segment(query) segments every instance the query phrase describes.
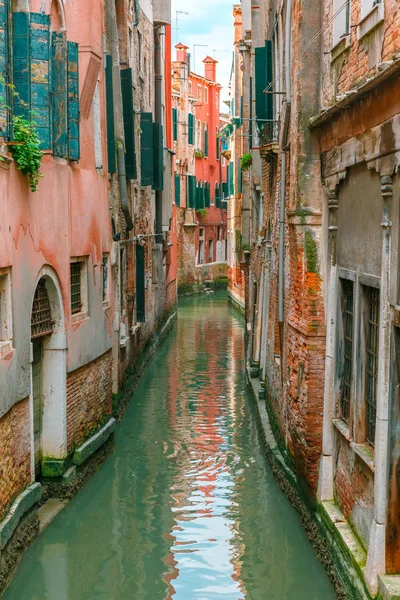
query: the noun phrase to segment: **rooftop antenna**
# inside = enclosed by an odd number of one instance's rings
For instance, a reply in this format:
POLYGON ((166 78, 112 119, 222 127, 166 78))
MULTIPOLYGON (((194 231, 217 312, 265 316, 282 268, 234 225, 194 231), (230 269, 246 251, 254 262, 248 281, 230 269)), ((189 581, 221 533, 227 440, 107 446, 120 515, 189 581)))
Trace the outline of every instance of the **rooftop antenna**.
POLYGON ((190 14, 186 11, 177 10, 176 13, 176 44, 178 44, 178 40, 179 24, 179 15, 184 15, 188 16, 190 14))

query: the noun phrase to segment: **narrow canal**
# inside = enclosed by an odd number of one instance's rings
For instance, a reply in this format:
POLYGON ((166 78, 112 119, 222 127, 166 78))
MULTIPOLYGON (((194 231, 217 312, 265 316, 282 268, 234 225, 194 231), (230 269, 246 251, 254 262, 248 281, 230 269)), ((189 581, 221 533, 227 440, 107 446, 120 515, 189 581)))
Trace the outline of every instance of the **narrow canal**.
POLYGON ((331 600, 335 594, 303 531, 297 515, 276 484, 264 456, 253 409, 246 387, 243 371, 244 363, 243 325, 240 316, 227 304, 225 295, 214 295, 181 301, 177 328, 163 345, 134 395, 129 410, 116 435, 116 452, 28 550, 12 583, 4 595, 5 600, 215 600, 331 600))

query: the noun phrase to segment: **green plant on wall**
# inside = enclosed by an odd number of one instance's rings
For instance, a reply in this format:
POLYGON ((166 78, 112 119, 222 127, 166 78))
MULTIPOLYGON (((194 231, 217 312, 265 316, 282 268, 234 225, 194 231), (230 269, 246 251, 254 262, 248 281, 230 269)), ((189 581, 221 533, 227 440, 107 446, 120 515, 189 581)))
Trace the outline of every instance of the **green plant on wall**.
POLYGON ((252 164, 252 154, 250 153, 245 153, 241 159, 241 167, 243 171, 245 171, 249 170, 252 164))
POLYGON ((17 169, 29 177, 29 184, 32 192, 37 191, 40 178, 44 176, 40 172, 42 156, 40 149, 40 140, 35 125, 34 121, 29 121, 20 116, 13 116, 12 119, 14 144, 11 145, 13 156, 17 164, 17 169))
MULTIPOLYGON (((28 120, 21 116, 13 115, 9 106, 6 105, 4 97, 0 97, 0 109, 10 115, 12 124, 13 140, 8 144, 11 148, 17 167, 23 174, 28 176, 30 188, 33 192, 37 191, 40 179, 43 175, 40 172, 42 153, 40 149, 40 141, 34 121, 28 120)), ((5 84, 9 89, 14 100, 20 98, 13 84, 5 84)), ((0 83, 4 84, 5 80, 1 76, 0 83)), ((25 107, 25 103, 19 100, 21 105, 25 107)), ((4 160, 0 155, 0 162, 4 160)), ((34 117, 34 113, 32 113, 32 118, 34 117)))
POLYGON ((205 218, 207 216, 208 212, 208 210, 206 209, 199 209, 196 211, 200 217, 205 218))
POLYGON ((196 149, 194 152, 196 158, 203 158, 205 157, 205 153, 200 149, 196 149))

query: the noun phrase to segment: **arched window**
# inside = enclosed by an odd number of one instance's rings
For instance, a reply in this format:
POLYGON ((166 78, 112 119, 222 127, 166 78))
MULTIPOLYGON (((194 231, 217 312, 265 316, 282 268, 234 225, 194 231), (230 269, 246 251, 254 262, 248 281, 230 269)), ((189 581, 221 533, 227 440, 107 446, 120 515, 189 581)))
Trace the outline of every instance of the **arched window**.
POLYGON ((208 126, 206 122, 204 122, 204 126, 203 145, 203 150, 206 157, 208 157, 209 144, 208 143, 208 126))

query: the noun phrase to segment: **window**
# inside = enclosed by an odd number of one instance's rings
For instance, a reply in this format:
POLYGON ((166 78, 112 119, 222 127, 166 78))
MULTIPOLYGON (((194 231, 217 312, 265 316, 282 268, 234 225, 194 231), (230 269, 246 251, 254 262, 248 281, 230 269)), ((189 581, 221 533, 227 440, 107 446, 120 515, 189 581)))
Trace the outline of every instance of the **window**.
POLYGON ((87 273, 86 258, 76 258, 71 259, 70 270, 70 288, 71 310, 71 315, 79 315, 81 319, 88 310, 88 304, 87 297, 88 299, 87 280, 87 273))
POLYGON ((198 260, 198 264, 204 264, 204 228, 200 228, 199 231, 199 245, 198 260))
POLYGON ((142 77, 144 72, 143 61, 143 37, 142 33, 138 30, 138 59, 139 72, 142 77))
POLYGON ((208 243, 208 262, 210 263, 214 262, 213 245, 213 241, 211 238, 208 243))
POLYGON ((192 96, 193 94, 192 89, 193 85, 192 87, 192 83, 190 80, 188 83, 188 92, 189 96, 192 96))
POLYGON ((350 414, 351 388, 353 368, 354 320, 354 300, 353 289, 354 285, 352 281, 348 280, 341 280, 342 302, 343 342, 344 340, 343 368, 343 372, 341 389, 340 404, 341 416, 344 421, 348 422, 350 414))
POLYGON ((373 8, 379 4, 381 4, 381 0, 362 0, 361 5, 361 18, 365 17, 368 13, 372 11, 373 8))
POLYGON ((12 313, 11 308, 11 279, 9 270, 5 269, 0 269, 0 349, 2 344, 11 341, 12 337, 12 324, 11 317, 12 313))
POLYGON ((193 146, 194 142, 194 130, 195 124, 194 115, 190 113, 189 112, 188 119, 188 144, 193 146))
POLYGON ((208 101, 208 88, 206 88, 208 87, 204 88, 204 101, 207 105, 208 101))
POLYGON ((343 0, 334 0, 334 12, 336 16, 333 21, 333 47, 340 43, 343 38, 350 34, 350 0, 346 0, 345 7, 343 0))
POLYGON ((100 103, 99 82, 97 82, 94 93, 92 101, 93 120, 94 134, 94 139, 95 159, 96 169, 100 170, 103 168, 102 145, 101 118, 100 107, 100 103))
POLYGON ((109 258, 108 254, 103 256, 102 265, 102 297, 103 303, 108 303, 109 301, 109 258))
POLYGON ((219 131, 217 126, 216 131, 216 159, 219 160, 220 160, 220 153, 221 147, 220 149, 221 141, 221 140, 219 136, 219 131))
POLYGON ((365 288, 366 308, 366 388, 365 392, 366 408, 366 439, 372 445, 374 445, 375 437, 376 415, 376 402, 377 390, 379 339, 379 290, 370 288, 365 288))
POLYGON ((219 94, 217 91, 216 96, 216 107, 219 111, 219 94))
POLYGON ((197 123, 196 142, 197 148, 201 150, 202 133, 201 121, 199 120, 197 123))
POLYGON ((199 85, 198 88, 198 97, 197 95, 199 102, 201 102, 203 101, 203 90, 202 86, 199 85))
POLYGON ((203 139, 203 143, 204 147, 203 148, 204 154, 207 158, 208 156, 209 149, 208 134, 208 128, 207 123, 204 123, 203 139))

